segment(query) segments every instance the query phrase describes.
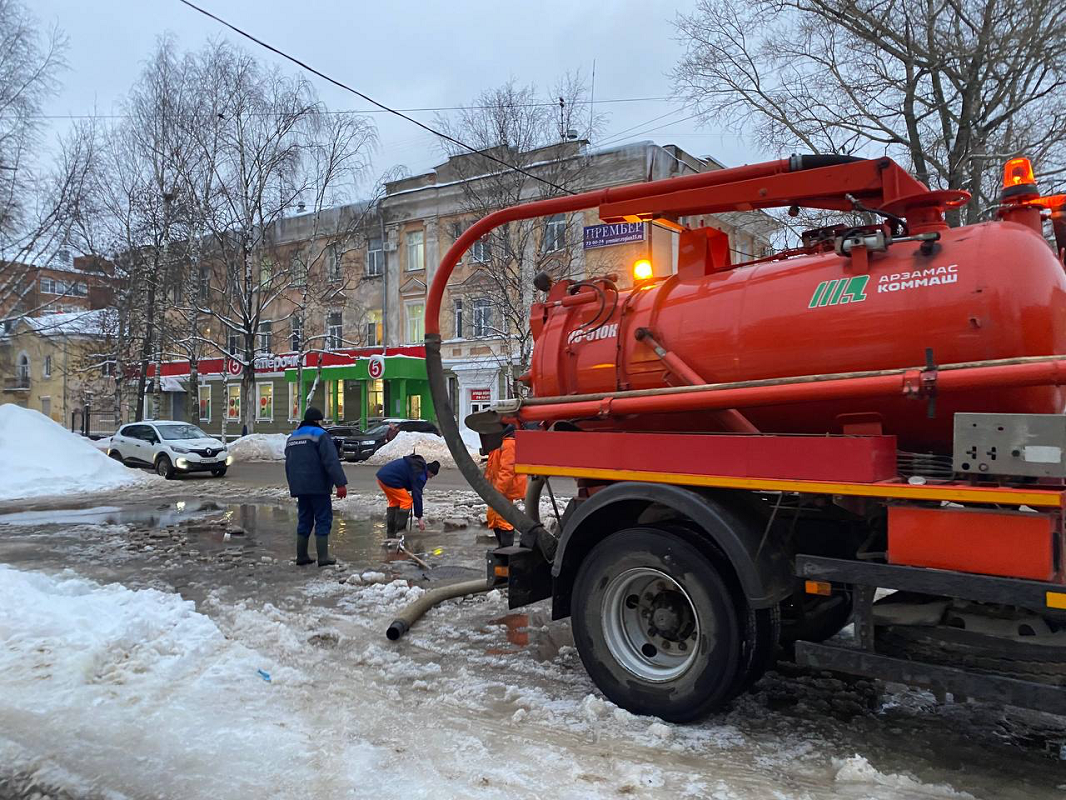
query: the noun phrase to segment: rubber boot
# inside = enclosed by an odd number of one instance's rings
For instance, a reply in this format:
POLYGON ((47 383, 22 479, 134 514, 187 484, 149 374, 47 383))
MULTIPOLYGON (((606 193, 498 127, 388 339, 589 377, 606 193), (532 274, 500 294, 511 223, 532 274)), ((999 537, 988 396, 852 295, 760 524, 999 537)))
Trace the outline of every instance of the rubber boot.
POLYGON ((395 508, 396 515, 395 522, 396 534, 401 537, 404 536, 407 529, 410 516, 410 509, 395 508))
POLYGON ((296 564, 299 566, 308 565, 314 563, 314 559, 310 559, 308 551, 309 541, 309 536, 305 536, 297 534, 296 541, 296 551, 297 549, 296 564))
POLYGON ((328 536, 316 536, 317 561, 319 568, 336 564, 336 559, 329 557, 328 536))
POLYGON ((396 524, 396 517, 397 507, 391 506, 387 508, 386 517, 386 530, 388 538, 394 538, 397 531, 396 524))
POLYGON ((494 528, 493 530, 500 548, 509 547, 513 546, 514 542, 514 529, 508 530, 498 528, 494 528))

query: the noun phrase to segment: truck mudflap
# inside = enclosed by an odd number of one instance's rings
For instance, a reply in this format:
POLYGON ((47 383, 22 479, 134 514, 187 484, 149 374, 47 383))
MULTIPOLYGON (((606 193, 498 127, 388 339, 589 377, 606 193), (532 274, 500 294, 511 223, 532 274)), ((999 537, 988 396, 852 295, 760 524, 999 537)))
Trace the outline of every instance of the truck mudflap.
POLYGON ((855 644, 818 644, 801 640, 795 644, 795 658, 799 665, 929 688, 939 695, 950 693, 956 698, 973 698, 1066 716, 1066 646, 1057 643, 1066 623, 1066 588, 1063 584, 931 569, 799 555, 796 560, 796 574, 811 584, 822 586, 846 584, 855 596, 855 644), (1014 608, 1024 621, 1027 611, 1047 619, 1053 633, 1039 645, 1035 635, 1017 639, 936 626, 927 619, 898 626, 877 611, 896 598, 928 602, 930 607, 962 602, 964 606, 976 603, 996 609, 1014 608), (876 588, 896 589, 898 593, 873 604, 876 588))

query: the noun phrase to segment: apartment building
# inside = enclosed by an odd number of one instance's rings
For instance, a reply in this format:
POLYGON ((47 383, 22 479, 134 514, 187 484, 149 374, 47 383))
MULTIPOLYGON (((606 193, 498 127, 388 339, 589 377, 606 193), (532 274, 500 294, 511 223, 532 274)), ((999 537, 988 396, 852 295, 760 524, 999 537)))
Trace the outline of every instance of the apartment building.
POLYGON ((63 425, 70 425, 74 412, 80 412, 87 404, 110 409, 114 406, 115 383, 111 364, 99 356, 100 345, 113 321, 113 313, 110 309, 84 310, 24 317, 11 323, 0 336, 0 402, 9 402, 38 411, 63 425))
MULTIPOLYGON (((283 276, 286 284, 263 314, 256 338, 255 424, 259 432, 286 431, 300 416, 309 398, 324 409, 328 420, 365 426, 372 417, 417 417, 435 420, 423 359, 426 295, 442 256, 469 225, 495 208, 544 196, 544 182, 531 177, 520 182, 479 153, 451 156, 430 172, 387 183, 383 197, 375 205, 357 204, 280 219, 269 234, 270 253, 261 258, 265 286, 283 276)), ((532 279, 539 270, 570 279, 612 274, 620 286, 629 285, 632 263, 645 257, 652 262, 656 274, 670 274, 676 267, 677 234, 647 223, 602 224, 594 210, 539 220, 475 243, 452 274, 443 308, 444 364, 448 374, 451 406, 460 420, 511 394, 529 354, 528 305, 536 299, 532 279)), ((593 151, 582 141, 569 141, 528 153, 492 151, 501 162, 522 164, 527 172, 575 192, 719 169, 721 165, 709 158, 698 158, 676 147, 644 142, 593 151)), ((214 432, 240 433, 240 367, 224 354, 244 352, 238 332, 204 330, 218 345, 200 363, 196 387, 189 386, 188 362, 163 363, 161 388, 174 396, 163 408, 184 409, 188 391, 198 394, 201 425, 214 432)), ((736 262, 767 254, 776 225, 770 217, 756 213, 721 215, 694 223, 712 224, 729 235, 736 262)), ((217 275, 201 282, 207 303, 223 303, 224 284, 217 275)))
POLYGON ((20 316, 39 316, 47 314, 68 313, 103 308, 112 303, 114 275, 110 263, 93 257, 77 255, 67 248, 62 248, 50 257, 40 259, 39 263, 8 262, 2 265, 4 280, 0 282, 0 320, 11 321, 20 316))

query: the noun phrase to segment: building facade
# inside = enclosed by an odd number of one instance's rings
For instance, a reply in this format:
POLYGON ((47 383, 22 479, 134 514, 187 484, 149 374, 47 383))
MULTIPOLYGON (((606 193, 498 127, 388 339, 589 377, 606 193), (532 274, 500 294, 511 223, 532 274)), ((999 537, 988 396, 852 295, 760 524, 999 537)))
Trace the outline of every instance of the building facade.
POLYGON ((116 385, 110 364, 99 357, 100 344, 106 337, 112 310, 98 309, 23 317, 12 322, 0 337, 0 402, 9 402, 38 411, 65 426, 71 425, 75 414, 80 414, 86 406, 114 409, 116 385))
MULTIPOLYGON (((718 162, 694 157, 678 148, 645 142, 595 151, 575 140, 528 153, 492 151, 501 161, 524 164, 532 179, 514 183, 515 171, 497 169, 481 154, 457 154, 427 173, 387 183, 382 197, 373 205, 357 204, 279 219, 268 236, 269 252, 259 255, 258 268, 271 299, 255 332, 255 385, 251 397, 241 394, 239 357, 246 349, 238 331, 207 316, 200 337, 213 343, 199 360, 194 387, 188 361, 167 361, 149 388, 168 396, 159 404, 161 416, 185 418, 193 391, 199 400, 200 422, 213 433, 240 434, 241 404, 255 403, 254 430, 271 432, 289 429, 309 400, 323 408, 329 422, 367 426, 373 417, 435 418, 422 359, 427 291, 443 254, 471 224, 494 209, 543 197, 544 185, 565 183, 567 191, 586 191, 719 169, 718 162)), ((659 276, 676 270, 677 233, 649 223, 602 224, 594 210, 532 221, 486 237, 465 253, 450 279, 442 310, 443 357, 453 413, 461 420, 514 393, 532 348, 527 309, 537 299, 532 280, 539 271, 570 280, 609 275, 621 287, 629 286, 632 263, 647 258, 659 276)), ((736 263, 768 254, 775 224, 769 216, 756 212, 697 220, 727 232, 736 263)), ((195 282, 205 288, 202 303, 223 303, 230 288, 225 276, 214 274, 195 282)))

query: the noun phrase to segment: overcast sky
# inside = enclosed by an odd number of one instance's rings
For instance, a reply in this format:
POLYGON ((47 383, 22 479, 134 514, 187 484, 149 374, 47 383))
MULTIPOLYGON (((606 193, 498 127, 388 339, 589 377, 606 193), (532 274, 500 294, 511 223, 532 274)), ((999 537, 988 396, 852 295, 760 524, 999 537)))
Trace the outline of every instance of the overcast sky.
MULTIPOLYGON (((672 23, 678 10, 687 11, 693 2, 650 3, 645 0, 611 0, 607 2, 544 0, 453 0, 449 2, 361 3, 356 0, 196 0, 204 8, 386 104, 403 108, 451 106, 470 102, 479 92, 512 76, 522 83, 534 83, 547 95, 557 75, 581 68, 590 77, 595 59, 595 99, 668 98, 672 88, 668 74, 682 52, 672 23)), ((119 113, 121 101, 154 46, 157 37, 166 31, 176 34, 183 49, 197 49, 208 37, 223 36, 236 43, 236 36, 176 0, 34 0, 28 4, 45 24, 58 24, 69 38, 68 71, 62 76, 63 90, 48 107, 48 114, 119 113)), ((697 155, 711 155, 729 165, 759 160, 760 154, 735 135, 698 124, 679 103, 664 99, 596 105, 610 116, 600 142, 606 144, 647 139, 676 144, 697 155)), ((427 170, 443 159, 435 137, 395 116, 373 113, 381 142, 373 162, 376 173, 402 163, 413 173, 427 170)), ((366 109, 366 102, 311 76, 323 100, 332 108, 366 109)), ((265 61, 282 60, 244 40, 240 45, 265 61)), ((432 124, 433 111, 412 115, 432 124)), ((56 120, 57 131, 69 123, 56 120)), ((282 61, 285 70, 299 69, 282 61)))

